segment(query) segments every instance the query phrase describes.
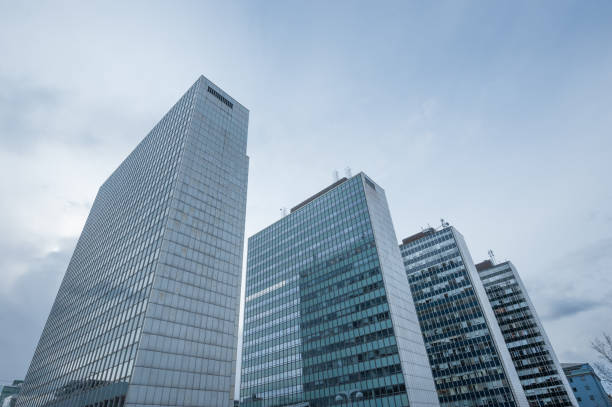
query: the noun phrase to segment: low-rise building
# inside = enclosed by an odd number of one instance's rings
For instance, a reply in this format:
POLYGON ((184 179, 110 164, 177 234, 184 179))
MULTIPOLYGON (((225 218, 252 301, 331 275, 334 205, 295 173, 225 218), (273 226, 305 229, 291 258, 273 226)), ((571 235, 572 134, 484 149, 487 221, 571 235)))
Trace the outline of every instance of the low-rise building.
POLYGON ((562 367, 578 402, 580 407, 612 407, 612 405, 603 387, 599 378, 591 366, 587 363, 561 363, 562 367))
MULTIPOLYGON (((6 399, 12 396, 16 396, 19 392, 21 390, 21 386, 24 380, 13 380, 12 384, 8 385, 0 386, 0 406, 3 406, 6 399)), ((15 397, 11 398, 14 399, 15 397)))

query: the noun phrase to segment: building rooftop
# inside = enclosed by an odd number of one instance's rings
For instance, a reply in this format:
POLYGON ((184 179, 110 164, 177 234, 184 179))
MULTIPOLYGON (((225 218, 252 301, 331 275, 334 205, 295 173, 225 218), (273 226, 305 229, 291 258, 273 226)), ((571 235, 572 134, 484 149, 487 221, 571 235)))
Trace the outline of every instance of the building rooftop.
POLYGON ((425 229, 402 240, 402 245, 405 245, 420 239, 430 234, 435 232, 435 230, 434 229, 430 227, 425 229))
POLYGON ((564 371, 566 375, 574 375, 591 374, 599 379, 595 371, 590 364, 585 362, 586 363, 561 363, 561 366, 564 371))
POLYGON ((562 368, 570 368, 568 369, 574 368, 578 368, 588 364, 589 363, 561 363, 562 368))
POLYGON ((475 265, 477 271, 481 271, 486 270, 492 268, 496 266, 490 259, 487 259, 475 265))
POLYGON ((290 213, 292 213, 297 210, 306 205, 317 198, 334 188, 340 185, 348 180, 348 178, 344 177, 343 177, 329 186, 297 205, 291 208, 290 213))

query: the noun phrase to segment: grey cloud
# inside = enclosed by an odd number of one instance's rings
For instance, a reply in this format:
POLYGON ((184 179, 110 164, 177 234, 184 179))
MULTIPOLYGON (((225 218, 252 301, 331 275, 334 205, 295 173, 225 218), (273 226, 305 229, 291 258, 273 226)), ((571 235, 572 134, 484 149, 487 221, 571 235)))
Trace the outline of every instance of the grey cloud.
POLYGON ((588 297, 592 300, 596 298, 609 298, 612 293, 612 272, 612 237, 605 237, 573 251, 564 254, 550 262, 546 272, 533 279, 533 288, 554 298, 558 297, 560 293, 570 292, 574 293, 579 292, 583 294, 582 298, 588 297))
POLYGON ((11 252, 3 250, 3 256, 26 256, 21 261, 25 260, 28 265, 27 271, 16 279, 10 290, 0 297, 0 321, 2 321, 3 333, 0 337, 0 378, 24 377, 25 373, 24 369, 28 366, 62 278, 76 242, 71 238, 62 242, 60 250, 38 257, 39 249, 33 246, 11 252))
POLYGON ((561 298, 549 304, 550 311, 542 317, 546 320, 555 320, 581 313, 582 312, 589 311, 602 306, 602 303, 598 301, 584 300, 568 298, 561 298))
MULTIPOLYGON (((109 141, 113 144, 123 143, 125 138, 133 137, 130 126, 124 125, 127 129, 117 129, 112 123, 124 123, 126 106, 121 104, 111 105, 84 100, 74 88, 63 88, 60 83, 56 87, 39 84, 32 79, 20 79, 0 75, 0 149, 21 154, 40 145, 42 141, 62 142, 71 148, 84 146, 90 148, 109 141)), ((141 135, 139 130, 136 134, 141 135)))
POLYGON ((530 295, 561 360, 569 362, 578 361, 595 361, 595 356, 589 347, 598 329, 609 330, 609 315, 612 308, 612 249, 612 238, 604 237, 567 252, 559 254, 557 258, 547 263, 540 273, 531 275, 530 295))
POLYGON ((612 237, 608 237, 600 240, 588 246, 587 246, 576 252, 567 256, 567 260, 571 263, 578 263, 584 266, 588 265, 593 271, 597 271, 602 267, 612 267, 612 237))
POLYGON ((39 138, 44 136, 44 125, 58 108, 62 98, 61 92, 57 90, 35 85, 28 81, 21 81, 5 77, 0 77, 0 147, 19 151, 36 142, 39 138))

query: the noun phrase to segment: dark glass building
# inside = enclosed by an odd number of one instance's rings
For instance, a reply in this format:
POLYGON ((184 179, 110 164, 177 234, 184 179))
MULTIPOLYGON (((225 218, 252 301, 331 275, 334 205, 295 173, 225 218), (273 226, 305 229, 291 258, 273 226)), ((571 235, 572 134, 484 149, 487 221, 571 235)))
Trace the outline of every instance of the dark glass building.
POLYGON ((514 265, 510 262, 495 264, 489 259, 476 265, 477 270, 482 281, 500 327, 520 380, 531 407, 549 406, 554 407, 577 407, 577 403, 566 379, 549 340, 521 279, 514 265))
POLYGON ((385 196, 383 189, 361 173, 349 179, 344 178, 292 209, 290 214, 250 238, 248 247, 246 293, 241 383, 241 406, 418 406, 439 406, 429 365, 385 196))
POLYGON ((528 403, 483 287, 462 235, 453 227, 444 224, 438 231, 430 228, 403 240, 400 248, 414 301, 441 406, 446 407, 481 406, 526 407, 528 403))
POLYGON ((18 407, 36 407, 207 406, 230 406, 233 398, 248 166, 246 152, 248 111, 205 77, 200 77, 102 185, 99 190, 71 259, 32 360, 18 402, 18 407))

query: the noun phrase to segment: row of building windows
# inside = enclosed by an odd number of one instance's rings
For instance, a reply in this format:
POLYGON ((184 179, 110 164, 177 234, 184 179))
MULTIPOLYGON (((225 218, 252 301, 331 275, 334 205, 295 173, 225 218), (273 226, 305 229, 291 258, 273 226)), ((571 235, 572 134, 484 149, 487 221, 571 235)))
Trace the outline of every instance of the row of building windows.
POLYGON ((484 312, 475 292, 472 281, 461 256, 459 246, 450 228, 426 234, 421 238, 400 246, 422 331, 441 405, 449 406, 487 405, 492 402, 500 406, 516 406, 515 402, 487 323, 484 312))
POLYGON ((30 368, 22 396, 31 406, 39 406, 50 401, 71 398, 70 394, 59 390, 73 382, 108 383, 125 381, 131 375, 136 351, 135 343, 140 339, 140 332, 152 279, 152 265, 158 258, 163 225, 167 211, 169 192, 175 180, 173 173, 186 128, 186 118, 191 110, 189 103, 193 96, 193 91, 184 97, 166 118, 162 120, 101 187, 67 271, 30 368))
POLYGON ((241 392, 242 403, 247 406, 279 406, 308 400, 311 406, 337 405, 340 391, 353 387, 361 389, 359 406, 407 405, 406 395, 399 395, 405 389, 375 243, 361 177, 354 177, 306 204, 284 218, 250 238, 247 267, 247 304, 245 308, 245 343, 249 343, 244 352, 241 392), (290 349, 298 359, 287 358, 289 349, 270 355, 257 354, 268 348, 286 346, 289 338, 296 343, 290 349), (288 335, 279 336, 274 333, 282 330, 288 335), (284 364, 269 366, 277 360, 284 364), (272 327, 265 325, 282 320, 272 327), (299 369, 301 374, 288 376, 299 369))

